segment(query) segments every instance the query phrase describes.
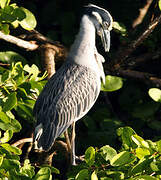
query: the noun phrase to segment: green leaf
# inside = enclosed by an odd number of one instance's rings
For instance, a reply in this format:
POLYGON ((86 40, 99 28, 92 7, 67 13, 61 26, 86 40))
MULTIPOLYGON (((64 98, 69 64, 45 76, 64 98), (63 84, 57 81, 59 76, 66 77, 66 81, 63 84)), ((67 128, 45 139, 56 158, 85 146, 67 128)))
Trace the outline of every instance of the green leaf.
POLYGON ((3 8, 10 3, 10 0, 0 0, 0 4, 1 8, 3 8))
POLYGON ((25 82, 21 84, 21 86, 20 84, 18 88, 20 88, 24 89, 26 93, 25 94, 27 93, 28 94, 32 93, 30 92, 31 86, 30 82, 25 82))
POLYGON ((17 17, 13 16, 14 8, 11 6, 6 6, 2 9, 1 10, 1 17, 0 17, 2 22, 3 21, 6 23, 10 23, 16 20, 16 18, 17 17))
POLYGON ((150 149, 148 150, 154 151, 152 152, 158 151, 157 144, 156 142, 152 142, 151 140, 146 140, 146 141, 148 144, 150 149))
POLYGON ((120 136, 121 136, 122 144, 124 147, 124 148, 128 150, 130 148, 135 148, 136 146, 134 142, 132 140, 131 136, 136 134, 136 132, 130 127, 121 127, 117 129, 117 135, 120 136))
POLYGON ((151 161, 152 163, 152 159, 147 159, 149 158, 145 159, 146 158, 142 159, 136 164, 136 165, 132 167, 131 172, 131 173, 129 174, 134 175, 138 173, 142 173, 141 172, 145 171, 145 168, 146 170, 148 166, 149 168, 151 161))
POLYGON ((14 93, 9 94, 7 101, 4 103, 3 110, 5 112, 10 110, 14 108, 15 105, 16 107, 17 101, 16 92, 12 92, 14 93))
POLYGON ((30 121, 33 120, 33 112, 31 107, 24 103, 20 103, 19 101, 17 108, 16 106, 17 113, 18 111, 19 116, 24 117, 22 118, 26 119, 30 121))
POLYGON ((20 165, 20 162, 18 160, 10 159, 5 159, 4 157, 3 162, 1 168, 3 168, 7 171, 11 171, 11 169, 19 169, 20 165))
POLYGON ((121 166, 127 164, 128 164, 134 160, 135 158, 135 156, 129 152, 127 151, 123 151, 113 157, 110 161, 110 164, 113 166, 121 166))
POLYGON ((135 150, 136 156, 140 159, 141 159, 148 155, 150 155, 150 151, 148 149, 144 148, 136 148, 136 152, 135 150))
POLYGON ((85 162, 90 166, 92 166, 94 164, 95 160, 95 149, 93 147, 89 147, 85 152, 85 162))
POLYGON ((26 18, 26 14, 25 13, 21 8, 18 7, 14 9, 14 13, 13 14, 16 18, 17 21, 21 21, 26 18))
POLYGON ((0 129, 5 130, 3 131, 9 130, 13 130, 15 132, 19 132, 21 129, 22 128, 20 123, 15 119, 11 119, 9 123, 1 122, 0 123, 0 129))
POLYGON ((159 8, 161 11, 161 0, 159 0, 158 3, 159 8))
POLYGON ((91 180, 98 180, 98 178, 96 172, 97 171, 94 171, 91 176, 91 180))
POLYGON ((132 139, 138 146, 139 147, 149 148, 149 144, 141 137, 135 134, 136 135, 132 135, 132 139))
POLYGON ((1 155, 0 156, 0 167, 2 165, 4 157, 1 155))
POLYGON ((11 130, 7 130, 4 134, 4 136, 0 139, 0 143, 5 143, 9 141, 12 137, 13 135, 13 131, 11 130))
POLYGON ((10 123, 11 122, 10 118, 6 115, 7 114, 1 111, 0 112, 0 120, 4 122, 5 123, 10 123))
POLYGON ((114 29, 115 30, 121 33, 122 36, 125 36, 127 33, 126 27, 121 23, 114 21, 112 25, 114 29))
POLYGON ((21 155, 22 153, 21 149, 18 148, 10 145, 11 144, 5 143, 4 144, 0 144, 2 147, 8 151, 13 153, 17 155, 21 155))
POLYGON ((40 167, 40 168, 47 167, 49 167, 51 171, 51 173, 60 174, 60 171, 56 168, 52 166, 46 164, 41 166, 40 167))
POLYGON ((38 82, 36 81, 30 81, 31 87, 32 90, 36 91, 38 95, 39 95, 43 88, 45 84, 41 85, 43 84, 41 83, 45 81, 38 82))
POLYGON ((156 180, 158 179, 149 175, 141 175, 139 176, 138 176, 134 178, 130 179, 133 180, 156 180))
POLYGON ((6 72, 2 74, 2 80, 1 78, 2 82, 4 82, 10 78, 11 74, 11 72, 7 70, 6 71, 6 72))
POLYGON ((36 80, 37 77, 40 72, 37 66, 34 64, 30 67, 29 66, 27 63, 24 67, 24 70, 30 74, 28 75, 32 75, 30 79, 31 80, 36 80))
POLYGON ((156 142, 158 152, 161 152, 161 140, 160 140, 156 142))
POLYGON ((33 30, 36 26, 37 23, 35 17, 29 10, 22 7, 21 6, 21 10, 25 13, 26 17, 21 21, 20 20, 20 24, 24 29, 29 30, 33 30))
POLYGON ((107 160, 111 160, 117 153, 115 149, 114 149, 108 145, 104 146, 101 148, 100 149, 102 157, 107 161, 107 160))
POLYGON ((118 180, 125 179, 125 176, 123 172, 119 171, 114 171, 108 170, 107 169, 106 174, 114 179, 120 179, 118 180))
POLYGON ((30 178, 32 178, 35 174, 34 168, 35 169, 33 166, 31 166, 29 159, 26 159, 24 162, 23 168, 22 166, 20 170, 21 174, 22 174, 30 178))
MULTIPOLYGON (((151 88, 151 90, 150 88, 148 92, 149 94, 149 95, 153 100, 157 102, 161 102, 161 90, 157 88, 151 88)), ((161 1, 160 0, 160 2, 161 2, 161 1)))
POLYGON ((2 24, 1 27, 1 31, 5 34, 9 34, 10 33, 9 26, 8 24, 2 24))
POLYGON ((27 99, 28 97, 26 90, 23 88, 18 87, 17 92, 17 98, 27 99))
POLYGON ((50 180, 51 178, 51 171, 49 167, 44 167, 40 169, 34 178, 34 180, 50 180))
POLYGON ((88 180, 89 179, 88 176, 89 176, 88 169, 83 169, 76 175, 75 180, 88 180))
POLYGON ((23 65, 27 63, 26 59, 24 57, 17 53, 12 51, 3 51, 5 52, 0 52, 0 60, 5 63, 9 63, 21 61, 23 65))
POLYGON ((150 168, 151 166, 152 171, 159 171, 159 169, 156 162, 154 161, 150 163, 150 168))
POLYGON ((122 88, 123 84, 122 78, 114 76, 108 75, 107 75, 105 79, 105 85, 102 84, 101 86, 101 90, 104 91, 109 91, 109 92, 118 90, 118 89, 122 88))
POLYGON ((100 180, 114 180, 112 178, 106 177, 101 177, 100 180))

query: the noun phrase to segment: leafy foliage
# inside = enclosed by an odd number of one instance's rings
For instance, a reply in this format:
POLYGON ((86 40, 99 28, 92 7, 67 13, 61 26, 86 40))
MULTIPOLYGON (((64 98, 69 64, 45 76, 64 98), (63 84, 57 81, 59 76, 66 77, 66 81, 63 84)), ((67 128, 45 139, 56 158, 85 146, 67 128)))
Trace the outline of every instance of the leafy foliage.
POLYGON ((10 30, 9 32, 10 25, 11 26, 15 28, 17 28, 20 24, 24 29, 28 30, 31 30, 35 28, 37 23, 35 18, 34 16, 29 10, 22 7, 18 7, 15 3, 11 4, 10 5, 10 0, 0 0, 0 8, 1 6, 0 13, 0 30, 4 32, 5 34, 9 34, 10 30))
MULTIPOLYGON (((116 180, 123 179, 135 180, 139 179, 160 179, 160 171, 161 167, 160 160, 161 146, 160 133, 161 126, 160 117, 160 89, 147 87, 136 81, 122 79, 122 78, 108 75, 106 78, 106 84, 102 86, 102 90, 109 98, 114 108, 112 112, 108 103, 105 103, 105 98, 101 96, 90 113, 84 117, 82 121, 76 125, 79 129, 77 138, 79 138, 76 147, 79 155, 87 148, 85 152, 85 161, 68 172, 68 179, 99 179, 103 180, 116 179, 116 180), (147 137, 153 140, 143 140, 148 138, 147 137), (120 149, 120 142, 123 143, 120 149), (119 114, 117 118, 114 114, 119 114)), ((36 99, 46 82, 44 80, 46 73, 40 77, 40 71, 36 65, 28 65, 34 63, 40 65, 40 59, 35 54, 27 53, 21 49, 22 55, 18 54, 19 50, 10 46, 2 45, 2 49, 0 53, 0 62, 8 64, 5 66, 0 66, 0 159, 0 179, 51 179, 53 173, 59 174, 59 170, 49 166, 42 167, 39 171, 33 166, 27 158, 23 163, 20 159, 23 155, 23 151, 20 149, 11 145, 11 142, 16 140, 15 136, 26 129, 21 122, 26 121, 25 125, 33 123, 32 109, 36 99)), ((45 2, 41 0, 37 3, 33 1, 16 2, 22 5, 13 4, 10 0, 0 0, 0 30, 8 34, 16 28, 30 30, 34 29, 36 25, 36 21, 34 16, 27 8, 31 9, 39 19, 39 25, 40 31, 44 33, 53 40, 57 40, 66 45, 70 46, 74 39, 78 29, 78 21, 75 14, 80 13, 83 1, 70 1, 62 3, 58 0, 53 1, 51 0, 45 2), (39 2, 44 8, 40 8, 39 2)), ((136 1, 132 3, 128 0, 116 1, 114 6, 112 1, 107 2, 102 0, 98 3, 103 3, 102 7, 107 5, 107 9, 111 11, 116 20, 113 24, 114 31, 112 31, 112 47, 109 56, 114 56, 117 48, 132 40, 128 31, 129 26, 132 36, 137 35, 139 28, 132 32, 131 27, 132 19, 136 18, 138 9, 144 6, 139 6, 141 1, 136 1)), ((143 44, 133 55, 134 57, 145 52, 155 51, 160 45, 160 28, 150 37, 143 44)), ((140 69, 145 70, 149 65, 144 63, 140 69)), ((161 1, 157 2, 160 9, 161 1)), ((152 73, 155 74, 155 68, 152 73)))
POLYGON ((37 66, 33 64, 31 67, 28 65, 22 66, 21 62, 16 63, 12 63, 10 67, 6 69, 1 67, 0 72, 0 88, 1 86, 0 93, 0 130, 1 128, 0 135, 0 178, 3 179, 51 179, 52 177, 51 172, 58 173, 60 172, 57 169, 52 167, 44 167, 39 170, 36 175, 35 171, 35 167, 31 165, 29 160, 27 158, 22 165, 20 159, 20 155, 22 155, 22 151, 17 147, 10 145, 10 141, 12 138, 14 133, 21 131, 21 125, 15 117, 13 112, 17 112, 20 117, 27 119, 29 123, 33 123, 32 109, 36 98, 42 89, 45 83, 44 79, 46 76, 46 72, 43 76, 39 76, 40 72, 37 66))
POLYGON ((109 91, 109 92, 118 90, 118 89, 122 88, 123 84, 122 78, 114 76, 107 75, 105 79, 105 85, 102 84, 101 89, 103 91, 109 91))
MULTIPOLYGON (((122 127, 117 130, 118 134, 121 138, 122 144, 122 148, 118 152, 113 148, 108 145, 104 146, 99 149, 91 147, 88 148, 85 153, 85 162, 74 169, 80 169, 76 176, 74 178, 74 174, 71 173, 69 176, 69 179, 82 179, 80 180, 91 179, 99 179, 103 180, 105 179, 109 180, 115 179, 119 180, 120 179, 125 179, 132 180, 141 179, 145 180, 160 179, 161 167, 160 157, 161 155, 161 145, 160 141, 153 142, 149 140, 145 140, 141 137, 137 135, 133 129, 129 127, 122 127)), ((75 172, 77 171, 72 171, 75 172)))
POLYGON ((157 88, 153 88, 149 89, 149 94, 152 99, 157 102, 161 102, 161 90, 157 88))

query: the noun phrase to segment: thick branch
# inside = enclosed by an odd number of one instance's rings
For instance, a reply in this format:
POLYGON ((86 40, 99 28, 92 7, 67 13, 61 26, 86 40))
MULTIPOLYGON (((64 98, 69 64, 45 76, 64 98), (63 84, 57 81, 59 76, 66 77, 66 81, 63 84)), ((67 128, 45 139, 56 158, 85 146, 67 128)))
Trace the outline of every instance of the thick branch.
POLYGON ((119 69, 121 64, 125 62, 123 61, 128 58, 131 53, 148 37, 155 28, 161 21, 161 14, 160 16, 156 18, 151 22, 147 28, 136 40, 132 41, 132 43, 127 46, 129 47, 121 47, 116 55, 116 56, 113 61, 114 63, 113 65, 113 62, 111 68, 116 69, 114 70, 119 69))
POLYGON ((153 0, 147 0, 145 5, 144 6, 144 7, 139 9, 140 12, 139 15, 134 21, 132 25, 133 29, 134 28, 138 25, 141 24, 150 6, 153 0))
POLYGON ((47 70, 48 76, 49 79, 56 71, 55 68, 55 56, 56 52, 52 45, 48 44, 43 44, 40 49, 41 53, 41 57, 44 65, 45 70, 47 70))
POLYGON ((153 86, 157 87, 161 87, 161 78, 160 80, 157 76, 156 78, 153 74, 151 74, 144 72, 140 72, 132 70, 124 70, 121 69, 117 70, 117 72, 112 72, 113 75, 115 75, 127 78, 131 78, 133 79, 142 81, 146 83, 147 84, 153 85, 153 86))
POLYGON ((3 33, 0 31, 0 39, 2 39, 6 41, 16 45, 27 50, 31 51, 36 50, 39 46, 36 44, 23 40, 18 38, 11 35, 7 35, 3 33))

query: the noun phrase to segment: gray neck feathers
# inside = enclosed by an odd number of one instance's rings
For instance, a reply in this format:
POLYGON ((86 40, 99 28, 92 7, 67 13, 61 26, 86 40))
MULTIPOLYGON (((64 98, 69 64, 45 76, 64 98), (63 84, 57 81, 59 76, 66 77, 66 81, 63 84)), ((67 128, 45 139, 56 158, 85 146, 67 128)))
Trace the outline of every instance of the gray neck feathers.
POLYGON ((94 71, 95 71, 99 78, 103 79, 103 83, 105 78, 105 77, 103 69, 102 62, 104 62, 104 58, 98 53, 95 44, 95 40, 96 32, 95 27, 92 21, 88 16, 84 15, 82 18, 79 32, 73 44, 69 53, 68 58, 69 61, 73 61, 77 64, 88 67, 89 68, 94 71))
POLYGON ((93 60, 95 47, 95 29, 94 25, 91 20, 90 20, 88 16, 84 15, 82 18, 80 26, 80 29, 78 34, 71 48, 69 55, 68 56, 70 60, 71 58, 75 62, 82 65, 88 66, 91 60, 92 62, 93 60))

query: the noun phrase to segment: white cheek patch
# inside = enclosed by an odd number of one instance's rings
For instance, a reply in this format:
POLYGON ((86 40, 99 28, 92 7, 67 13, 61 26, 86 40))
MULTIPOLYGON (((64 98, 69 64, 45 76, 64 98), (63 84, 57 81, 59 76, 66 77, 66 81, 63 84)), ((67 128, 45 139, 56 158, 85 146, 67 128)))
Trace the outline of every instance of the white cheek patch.
POLYGON ((101 25, 102 23, 102 19, 100 15, 98 15, 100 14, 96 12, 92 12, 92 13, 96 18, 101 25))

